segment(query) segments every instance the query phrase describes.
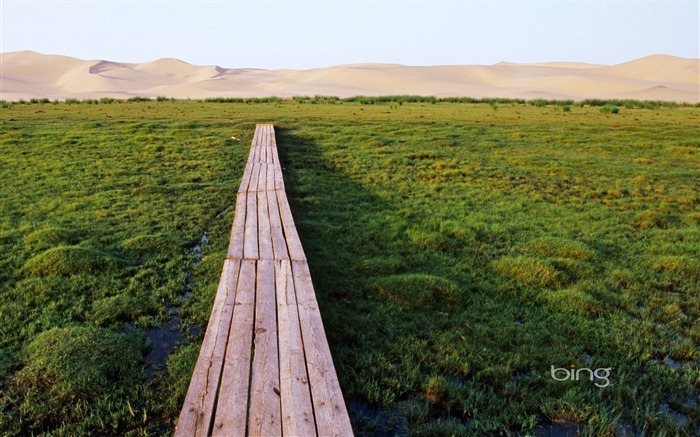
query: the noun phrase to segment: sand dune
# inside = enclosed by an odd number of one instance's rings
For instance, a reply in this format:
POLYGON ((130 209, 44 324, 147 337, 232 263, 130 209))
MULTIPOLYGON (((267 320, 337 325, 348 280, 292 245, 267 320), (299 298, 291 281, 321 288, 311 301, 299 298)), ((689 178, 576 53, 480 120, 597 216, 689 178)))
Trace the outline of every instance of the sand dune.
POLYGON ((569 99, 580 100, 588 98, 622 98, 700 102, 700 60, 663 55, 655 55, 612 66, 567 62, 520 64, 504 62, 493 65, 441 66, 418 67, 393 64, 355 64, 305 70, 228 69, 217 66, 195 66, 177 59, 167 58, 140 64, 99 60, 93 61, 23 51, 0 54, 0 99, 13 100, 45 97, 50 99, 148 96, 165 96, 178 98, 291 96, 320 94, 337 96, 407 94, 449 96, 569 99))

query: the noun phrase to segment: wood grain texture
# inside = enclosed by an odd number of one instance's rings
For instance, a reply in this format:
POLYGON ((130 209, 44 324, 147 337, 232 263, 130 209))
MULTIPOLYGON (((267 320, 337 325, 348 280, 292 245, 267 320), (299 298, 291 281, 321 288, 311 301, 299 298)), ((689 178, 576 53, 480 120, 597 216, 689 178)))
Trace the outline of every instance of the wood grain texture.
POLYGON ((260 192, 261 191, 266 191, 267 189, 267 164, 261 163, 257 166, 259 167, 257 187, 256 191, 260 192))
POLYGON ((257 207, 257 197, 255 191, 247 194, 246 203, 246 210, 245 231, 243 251, 243 255, 245 259, 258 259, 258 230, 257 207))
POLYGON ((228 258, 235 258, 239 259, 243 258, 243 251, 245 236, 245 225, 247 205, 247 193, 239 193, 237 197, 229 245, 227 255, 228 258))
POLYGON ((291 260, 306 261, 306 259, 302 245, 295 226, 285 191, 276 191, 276 195, 278 200, 278 205, 290 257, 291 260))
POLYGON ((275 177, 276 169, 274 165, 275 164, 267 163, 266 166, 266 176, 267 174, 266 183, 266 191, 273 190, 275 189, 275 177))
POLYGON ((193 374, 175 432, 175 436, 204 436, 208 435, 213 417, 216 397, 222 370, 235 298, 240 265, 239 261, 225 260, 220 281, 208 325, 197 362, 193 374))
POLYGON ((292 267, 298 307, 299 316, 307 363, 307 367, 317 429, 319 436, 348 436, 353 435, 352 429, 330 352, 317 303, 307 263, 292 260, 292 267))
POLYGON ((282 168, 280 164, 275 164, 275 170, 274 189, 277 190, 284 191, 285 187, 283 177, 283 172, 282 168))
POLYGON ((252 173, 252 166, 249 159, 248 163, 247 163, 239 186, 238 193, 245 193, 248 191, 250 184, 252 173))
POLYGON ((248 408, 249 384, 252 349, 255 303, 256 275, 256 260, 242 260, 233 316, 228 337, 229 341, 225 357, 225 361, 222 371, 222 381, 219 394, 212 435, 225 437, 246 435, 246 420, 248 408))
POLYGON ((277 201, 277 194, 273 191, 267 191, 266 194, 268 201, 268 207, 273 246, 274 258, 276 260, 287 260, 289 257, 286 240, 283 230, 281 218, 277 201))
POLYGON ((248 421, 248 431, 250 435, 267 436, 274 436, 282 434, 281 419, 279 357, 278 352, 276 302, 274 267, 273 260, 259 260, 257 264, 254 345, 254 351, 251 374, 250 406, 248 421))
POLYGON ((277 304, 279 335, 280 383, 282 420, 283 434, 293 436, 316 436, 316 430, 304 350, 301 333, 294 283, 290 260, 277 260, 275 264, 277 304))
POLYGON ((258 214, 258 233, 259 259, 264 260, 273 260, 273 252, 272 235, 268 205, 268 198, 266 192, 257 192, 258 214))
POLYGON ((272 163, 274 164, 278 164, 280 163, 279 156, 279 152, 277 146, 275 133, 274 135, 274 126, 269 127, 271 128, 272 134, 270 140, 270 145, 272 153, 272 163))

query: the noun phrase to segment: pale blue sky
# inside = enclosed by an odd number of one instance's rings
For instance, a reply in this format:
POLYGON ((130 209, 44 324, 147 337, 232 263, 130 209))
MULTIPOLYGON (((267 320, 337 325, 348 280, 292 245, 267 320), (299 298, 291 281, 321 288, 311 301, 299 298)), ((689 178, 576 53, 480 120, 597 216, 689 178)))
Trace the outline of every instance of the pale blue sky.
POLYGON ((160 0, 120 1, 0 0, 2 14, 0 51, 34 50, 42 53, 67 55, 85 59, 103 59, 127 62, 142 62, 164 57, 175 57, 197 65, 215 64, 226 67, 305 68, 364 62, 400 63, 405 65, 492 64, 501 61, 522 62, 571 61, 612 64, 658 53, 695 58, 700 57, 700 8, 698 0, 630 1, 519 0, 503 1, 270 1, 200 0, 196 1, 160 0))

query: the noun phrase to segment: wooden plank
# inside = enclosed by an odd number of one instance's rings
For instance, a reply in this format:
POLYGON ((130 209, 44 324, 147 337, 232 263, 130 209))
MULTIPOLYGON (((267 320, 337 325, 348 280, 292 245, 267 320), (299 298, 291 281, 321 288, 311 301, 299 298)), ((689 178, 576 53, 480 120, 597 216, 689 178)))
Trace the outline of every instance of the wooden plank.
POLYGON ((316 423, 319 436, 349 436, 353 435, 352 429, 325 334, 312 283, 307 263, 293 260, 292 268, 301 328, 307 363, 307 367, 316 423))
POLYGON ((267 130, 267 126, 261 124, 260 129, 262 133, 262 138, 263 140, 261 145, 262 147, 260 157, 260 163, 265 164, 267 161, 267 151, 268 145, 270 141, 270 135, 267 130))
POLYGON ((258 436, 275 436, 282 435, 280 393, 278 344, 277 339, 276 301, 275 288, 274 265, 272 260, 260 260, 257 264, 257 279, 256 290, 254 352, 251 375, 250 404, 248 420, 248 434, 258 436))
POLYGON ((259 170, 259 172, 256 191, 265 191, 267 188, 267 165, 262 163, 258 164, 259 170))
POLYGON ((258 164, 263 162, 263 154, 265 145, 267 140, 265 131, 264 127, 261 127, 261 140, 259 146, 258 153, 256 156, 258 164))
POLYGON ((246 208, 245 231, 243 253, 245 259, 258 259, 258 228, 257 205, 257 197, 254 192, 246 196, 246 208))
POLYGON ((272 134, 270 142, 270 144, 272 152, 272 163, 277 164, 281 163, 280 162, 279 158, 279 154, 276 141, 276 137, 274 133, 274 126, 271 126, 272 134))
POLYGON ((306 261, 306 258, 294 222, 286 195, 286 192, 277 190, 276 192, 282 223, 291 260, 306 261))
POLYGON ((255 127, 252 143, 252 145, 256 147, 260 144, 260 140, 261 130, 259 127, 259 125, 256 125, 256 129, 255 127))
POLYGON ((267 176, 266 183, 266 190, 274 190, 275 188, 275 174, 277 170, 275 166, 273 164, 267 163, 269 164, 266 164, 267 171, 266 176, 267 176))
POLYGON ((236 204, 234 212, 234 216, 231 233, 229 246, 227 254, 228 258, 235 258, 239 259, 243 258, 243 252, 245 232, 245 223, 247 204, 247 194, 245 192, 237 194, 236 204))
POLYGON ((264 138, 264 143, 262 144, 261 157, 261 163, 266 164, 267 162, 269 147, 269 134, 266 129, 265 131, 264 138))
POLYGON ((213 419, 217 392, 221 374, 233 309, 240 266, 240 261, 225 260, 220 280, 208 325, 183 406, 174 435, 179 436, 207 436, 213 419))
POLYGON ((269 164, 274 164, 275 162, 275 157, 277 150, 275 137, 274 126, 270 125, 269 127, 269 131, 270 137, 268 143, 269 150, 268 161, 269 164))
POLYGON ((258 128, 256 127, 251 145, 250 154, 249 152, 248 162, 250 163, 254 163, 257 149, 259 147, 260 141, 260 133, 258 128))
POLYGON ((242 260, 241 265, 237 291, 235 301, 235 307, 229 333, 229 342, 226 352, 222 375, 222 380, 212 434, 216 436, 241 436, 246 435, 246 422, 248 407, 249 384, 252 349, 254 318, 256 271, 256 260, 242 260))
POLYGON ((273 253, 273 249, 270 220, 268 206, 267 196, 265 191, 260 191, 256 193, 252 193, 252 195, 257 194, 258 212, 258 233, 259 259, 266 260, 271 260, 274 258, 273 253))
POLYGON ((258 127, 256 127, 256 132, 260 131, 259 132, 258 137, 258 141, 256 142, 253 157, 253 162, 255 163, 259 163, 260 161, 260 154, 261 148, 263 141, 263 137, 262 139, 263 134, 262 130, 258 127))
POLYGON ((261 164, 257 162, 256 162, 252 164, 251 179, 247 192, 253 192, 258 190, 259 175, 260 171, 261 164))
POLYGON ((277 194, 273 191, 267 191, 266 193, 268 200, 268 204, 270 224, 273 247, 274 259, 276 260, 289 259, 289 255, 286 240, 283 231, 280 213, 277 201, 277 194))
POLYGON ((280 384, 282 423, 282 434, 290 436, 316 436, 316 427, 311 400, 311 396, 299 321, 291 264, 289 260, 277 260, 275 264, 279 339, 280 384))
POLYGON ((257 149, 260 136, 258 129, 256 127, 251 145, 243 176, 238 192, 243 192, 247 191, 251 181, 252 177, 252 173, 255 154, 257 149))
POLYGON ((247 191, 250 184, 252 171, 252 163, 248 160, 245 167, 241 182, 239 186, 238 193, 245 192, 247 191))
POLYGON ((283 177, 283 173, 282 168, 280 164, 275 164, 275 174, 274 189, 284 191, 285 187, 283 177))

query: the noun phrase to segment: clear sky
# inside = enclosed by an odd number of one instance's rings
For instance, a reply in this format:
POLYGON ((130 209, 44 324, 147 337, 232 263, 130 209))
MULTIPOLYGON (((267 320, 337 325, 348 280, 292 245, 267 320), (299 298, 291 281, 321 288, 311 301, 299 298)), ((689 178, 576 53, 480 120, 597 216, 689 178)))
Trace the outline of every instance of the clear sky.
POLYGON ((198 65, 216 64, 225 67, 289 68, 298 69, 364 62, 398 63, 408 65, 491 64, 503 61, 520 62, 575 61, 605 64, 613 64, 660 53, 692 58, 700 58, 700 8, 698 0, 623 1, 619 0, 479 1, 472 0, 438 1, 281 1, 75 0, 1 0, 1 51, 32 50, 48 54, 61 54, 86 59, 102 59, 127 62, 143 62, 171 56, 198 65))

